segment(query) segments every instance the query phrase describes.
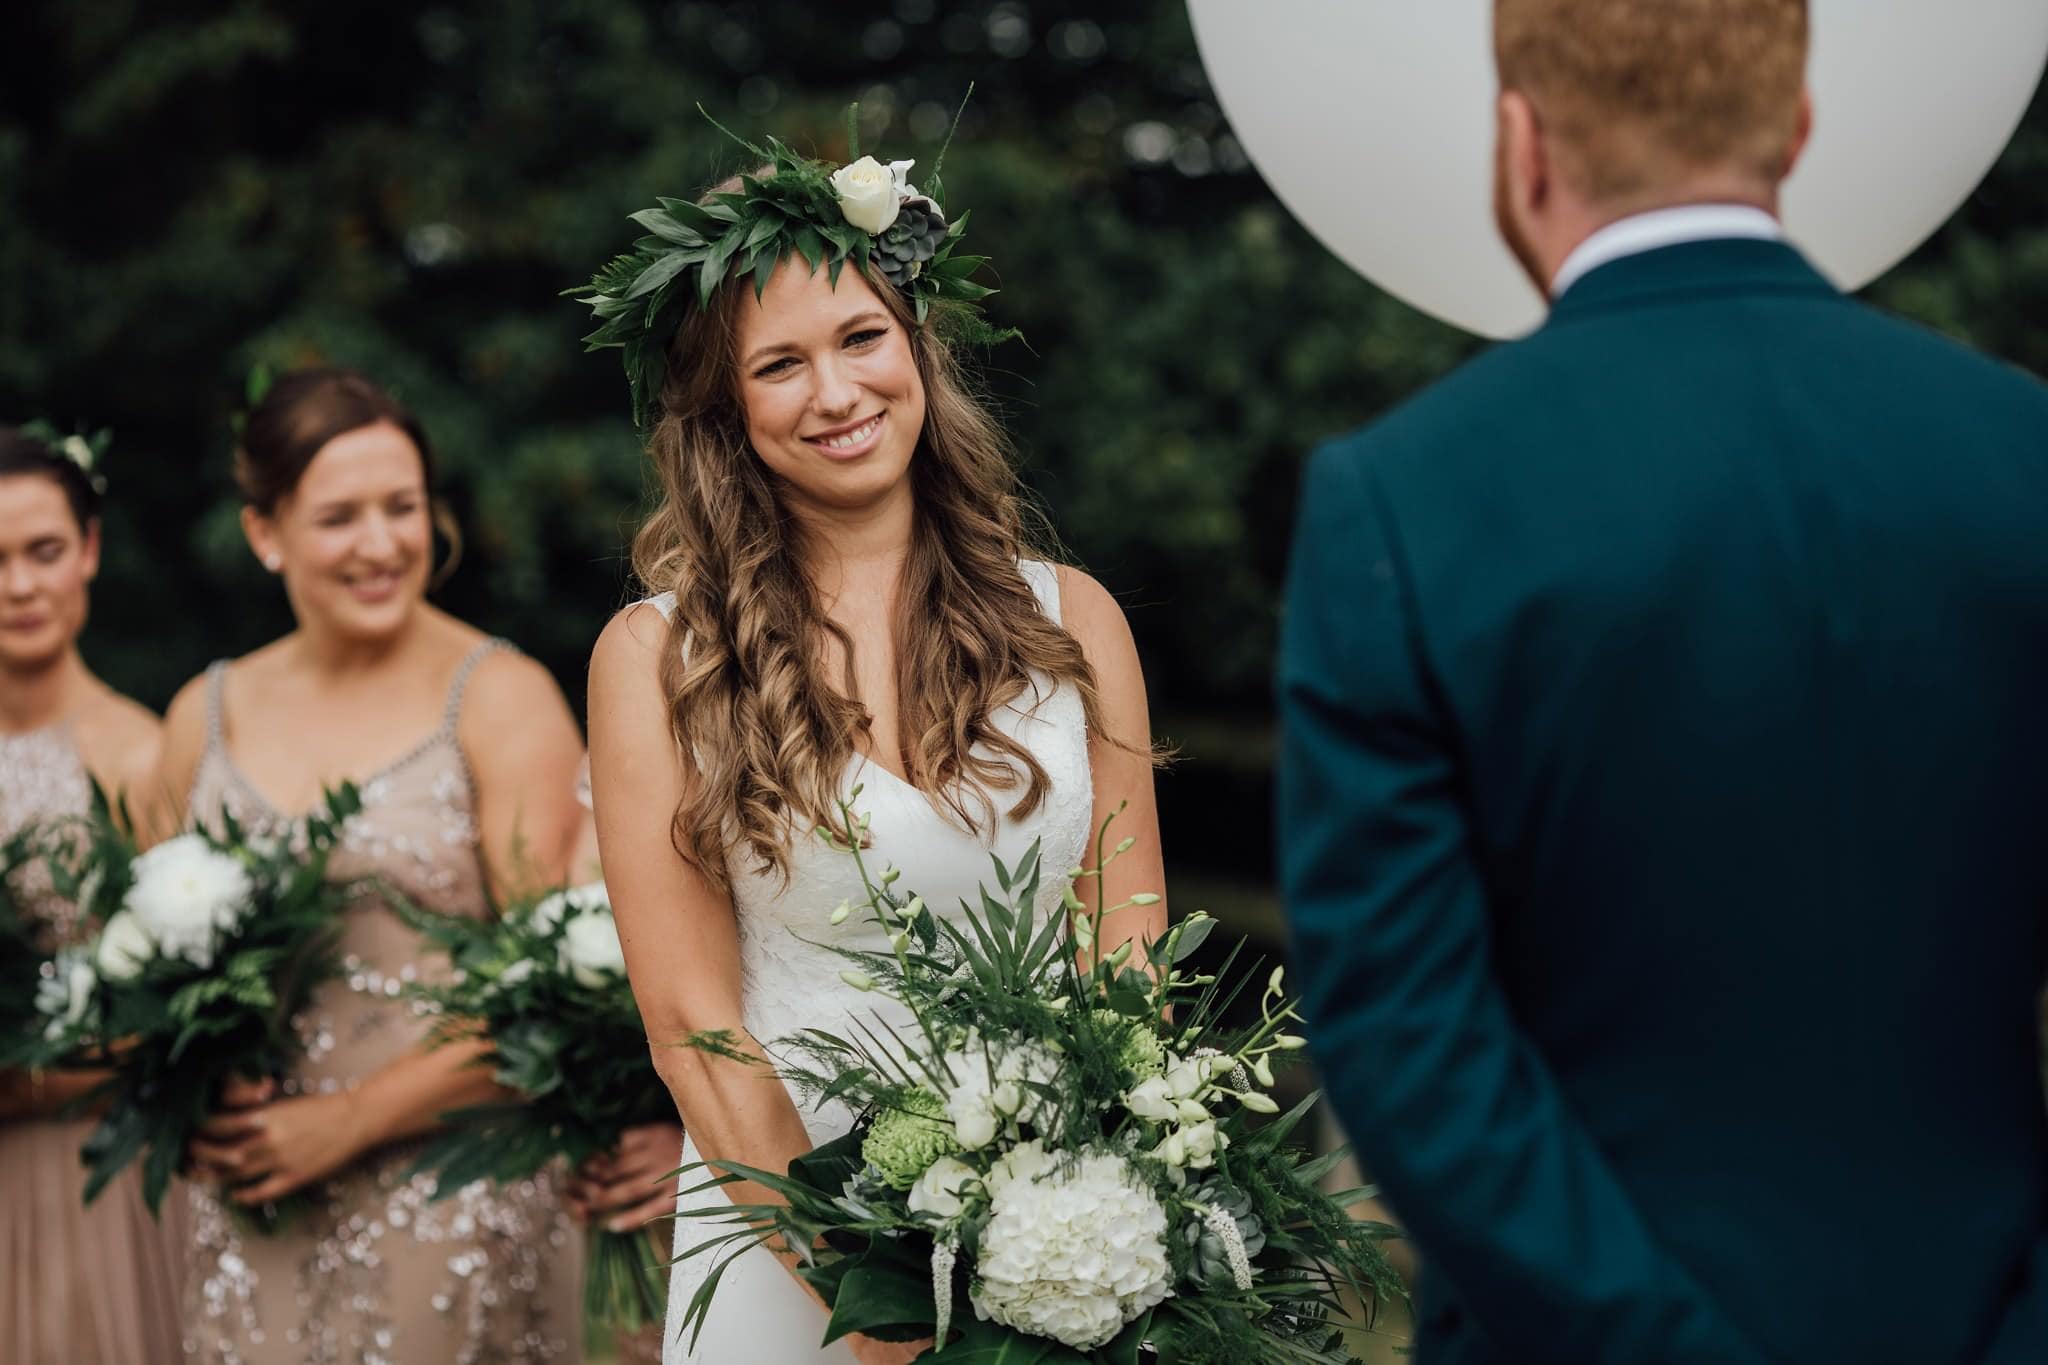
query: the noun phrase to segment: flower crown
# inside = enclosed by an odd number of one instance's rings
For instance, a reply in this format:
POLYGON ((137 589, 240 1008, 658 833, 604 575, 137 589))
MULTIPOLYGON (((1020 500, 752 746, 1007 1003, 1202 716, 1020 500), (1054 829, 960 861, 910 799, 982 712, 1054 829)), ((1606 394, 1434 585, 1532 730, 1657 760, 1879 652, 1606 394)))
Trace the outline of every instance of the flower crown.
POLYGON ((91 433, 62 433, 50 420, 36 419, 22 424, 18 429, 22 434, 42 443, 56 457, 67 461, 78 468, 96 496, 105 497, 107 482, 101 467, 111 443, 111 431, 104 429, 91 433))
POLYGON ((943 301, 942 320, 965 340, 992 344, 1016 335, 983 322, 978 304, 996 291, 969 278, 988 258, 955 253, 969 215, 949 221, 940 205, 940 172, 950 134, 921 190, 907 179, 913 161, 882 163, 858 152, 857 104, 848 110, 849 163, 838 167, 804 157, 771 135, 762 149, 705 117, 771 170, 766 176, 742 175, 738 191, 714 194, 704 204, 661 196, 657 206, 629 215, 648 232, 586 284, 563 293, 588 305, 601 324, 584 339, 587 351, 621 347, 637 425, 645 432, 657 418, 665 351, 689 306, 706 307, 722 282, 751 275, 758 299, 774 269, 788 255, 800 256, 814 271, 824 264, 834 287, 847 260, 873 267, 910 298, 920 324, 943 301))

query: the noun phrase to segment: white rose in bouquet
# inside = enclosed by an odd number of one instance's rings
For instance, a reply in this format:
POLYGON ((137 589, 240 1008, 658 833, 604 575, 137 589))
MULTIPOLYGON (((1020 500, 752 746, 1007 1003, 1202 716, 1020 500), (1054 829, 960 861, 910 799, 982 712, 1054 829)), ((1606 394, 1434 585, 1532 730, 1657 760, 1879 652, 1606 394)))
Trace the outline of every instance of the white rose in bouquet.
POLYGON ((558 948, 561 965, 582 985, 595 988, 603 985, 607 979, 624 978, 625 963, 616 925, 604 887, 599 883, 562 893, 565 904, 562 914, 573 908, 575 912, 566 922, 558 948))
POLYGON ((1050 1337, 1080 1351, 1098 1348, 1170 1293, 1170 1270, 1165 1243, 1167 1219, 1159 1200, 1119 1155, 1091 1151, 1067 1161, 1048 1155, 1036 1140, 1019 1146, 996 1165, 988 1180, 992 1198, 991 1216, 980 1237, 972 1300, 978 1316, 1035 1335, 1050 1337))
POLYGON ((103 927, 95 948, 93 966, 102 979, 118 983, 134 980, 157 951, 157 946, 135 912, 123 910, 112 915, 103 927))
POLYGON ((962 1147, 976 1151, 995 1139, 999 1131, 1014 1135, 1021 1123, 1040 1128, 1053 1116, 1053 1105, 1034 1086, 1049 1084, 1060 1074, 1059 1055, 1041 1043, 1021 1038, 985 1039, 971 1032, 962 1047, 944 1054, 944 1070, 954 1082, 945 1094, 946 1108, 962 1147))
POLYGON ((133 881, 123 901, 124 912, 131 913, 146 934, 166 956, 179 958, 201 968, 211 966, 223 936, 234 928, 251 907, 255 887, 241 860, 216 850, 201 835, 189 834, 168 840, 137 857, 132 865, 133 881))
POLYGON ((929 1213, 942 1218, 954 1218, 965 1208, 965 1188, 981 1178, 976 1171, 957 1157, 940 1157, 928 1167, 908 1195, 907 1203, 912 1212, 929 1213))
POLYGON ((846 221, 869 234, 880 234, 893 225, 900 211, 901 200, 907 187, 907 172, 914 162, 904 161, 884 166, 871 156, 864 156, 832 173, 831 182, 846 221))

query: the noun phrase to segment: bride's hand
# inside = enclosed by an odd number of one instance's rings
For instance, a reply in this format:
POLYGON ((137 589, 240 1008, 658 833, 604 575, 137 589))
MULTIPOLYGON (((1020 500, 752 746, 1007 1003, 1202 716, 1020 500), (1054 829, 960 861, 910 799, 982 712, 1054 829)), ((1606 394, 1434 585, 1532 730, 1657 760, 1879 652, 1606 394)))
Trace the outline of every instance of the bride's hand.
POLYGON ((863 1335, 855 1335, 847 1338, 854 1357, 863 1365, 907 1365, 931 1349, 934 1343, 933 1338, 909 1343, 885 1342, 863 1335))

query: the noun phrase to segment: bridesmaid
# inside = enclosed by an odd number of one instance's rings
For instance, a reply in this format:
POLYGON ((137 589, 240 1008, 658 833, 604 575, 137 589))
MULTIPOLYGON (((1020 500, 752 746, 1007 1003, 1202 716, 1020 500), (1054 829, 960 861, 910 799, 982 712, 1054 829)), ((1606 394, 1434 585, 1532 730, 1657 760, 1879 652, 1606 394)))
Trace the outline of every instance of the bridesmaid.
MULTIPOLYGON (((84 663, 77 646, 100 556, 99 487, 87 469, 59 450, 14 429, 0 428, 0 842, 31 824, 85 814, 94 779, 111 794, 134 786, 154 764, 160 725, 153 714, 101 682, 84 663)), ((138 1171, 131 1169, 85 1206, 79 1150, 94 1123, 90 1117, 59 1118, 59 1110, 91 1089, 100 1077, 80 1072, 0 1072, 0 1360, 85 1365, 157 1365, 181 1358, 176 1301, 182 1222, 160 1228, 142 1203, 138 1171)), ((55 896, 46 877, 24 867, 11 885, 56 948, 85 937, 73 905, 55 896)))
MULTIPOLYGON (((252 829, 276 831, 315 806, 323 787, 352 778, 365 802, 331 868, 339 879, 376 875, 418 903, 445 912, 486 915, 490 902, 561 881, 578 813, 572 792, 581 739, 557 687, 542 667, 427 603, 432 554, 431 449, 417 420, 360 374, 325 368, 281 377, 247 419, 236 463, 246 535, 259 560, 282 579, 297 629, 244 658, 216 663, 175 698, 166 721, 162 783, 178 800, 166 823, 211 823, 224 810, 252 829)), ((290 1076, 232 1088, 192 1149, 195 1264, 184 1302, 185 1345, 192 1358, 221 1365, 581 1360, 580 1246, 553 1175, 502 1187, 482 1182, 430 1204, 430 1179, 408 1177, 419 1139, 446 1110, 504 1098, 468 1048, 426 1049, 426 1021, 400 997, 405 982, 436 970, 420 937, 370 894, 345 917, 346 979, 327 985, 297 1022, 307 1053, 290 1076), (217 1193, 246 1206, 310 1190, 318 1212, 269 1237, 243 1230, 217 1193)))

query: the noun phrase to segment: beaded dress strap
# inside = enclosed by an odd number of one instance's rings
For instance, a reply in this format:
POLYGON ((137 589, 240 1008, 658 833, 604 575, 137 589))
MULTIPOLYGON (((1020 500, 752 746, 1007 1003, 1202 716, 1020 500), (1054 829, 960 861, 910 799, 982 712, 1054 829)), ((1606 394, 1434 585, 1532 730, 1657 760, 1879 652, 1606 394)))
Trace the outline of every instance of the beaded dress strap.
POLYGON ((442 721, 440 733, 451 738, 456 735, 461 708, 467 686, 476 669, 489 655, 502 650, 517 652, 515 646, 503 638, 492 637, 481 642, 470 651, 459 664, 452 679, 442 721))

